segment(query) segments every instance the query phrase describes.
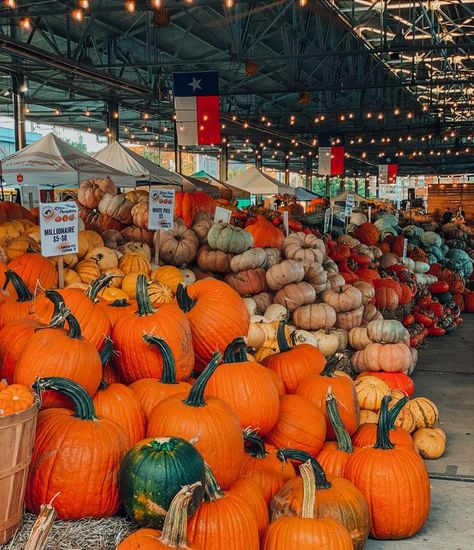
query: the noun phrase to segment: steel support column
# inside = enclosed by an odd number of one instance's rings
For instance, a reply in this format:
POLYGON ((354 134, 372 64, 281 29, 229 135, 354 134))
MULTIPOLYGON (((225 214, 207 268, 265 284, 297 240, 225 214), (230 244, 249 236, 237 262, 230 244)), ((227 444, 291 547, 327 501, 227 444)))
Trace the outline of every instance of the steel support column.
POLYGON ((119 110, 118 105, 114 102, 110 101, 108 102, 107 119, 107 125, 110 131, 108 135, 108 143, 119 140, 119 110))
POLYGON ((261 147, 257 146, 256 145, 255 152, 255 167, 258 169, 262 169, 263 165, 263 151, 261 147))
POLYGON ((340 176, 339 187, 339 193, 343 193, 345 190, 345 176, 340 176))
POLYGON ((12 88, 13 104, 14 126, 15 148, 16 152, 22 149, 26 146, 25 110, 25 104, 23 92, 21 90, 24 83, 23 75, 18 74, 16 75, 12 75, 12 88))
POLYGON ((376 175, 376 185, 375 198, 379 198, 379 177, 380 176, 376 175))
POLYGON ((313 161, 312 157, 308 156, 306 159, 306 167, 305 179, 306 189, 310 191, 312 190, 312 175, 313 161))
POLYGON ((219 157, 218 168, 218 176, 221 181, 225 182, 228 178, 228 149, 225 142, 222 147, 222 150, 219 157))
POLYGON ((175 120, 174 122, 174 147, 175 167, 175 171, 179 173, 181 173, 182 164, 181 151, 179 144, 178 145, 177 124, 175 120))
POLYGON ((330 177, 331 176, 327 175, 326 176, 325 194, 326 198, 330 198, 330 177))
POLYGON ((285 166, 284 183, 287 185, 289 185, 290 181, 290 157, 288 153, 286 153, 285 156, 285 161, 284 168, 285 166))
POLYGON ((366 198, 367 198, 369 194, 369 190, 370 178, 367 176, 366 175, 364 184, 365 182, 364 194, 366 198))

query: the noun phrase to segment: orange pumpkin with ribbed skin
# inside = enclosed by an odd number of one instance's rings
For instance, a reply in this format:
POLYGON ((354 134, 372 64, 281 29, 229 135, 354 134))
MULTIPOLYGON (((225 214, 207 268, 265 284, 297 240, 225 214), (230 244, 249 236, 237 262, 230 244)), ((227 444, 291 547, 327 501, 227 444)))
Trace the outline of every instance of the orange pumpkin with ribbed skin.
POLYGON ((37 287, 38 281, 42 288, 52 288, 57 286, 58 282, 58 275, 56 268, 52 262, 38 253, 30 253, 28 252, 15 258, 8 264, 8 268, 16 272, 22 279, 30 291, 34 292, 37 287))
POLYGON ((242 432, 238 418, 227 403, 216 397, 210 396, 204 399, 204 393, 207 382, 220 363, 221 357, 220 353, 215 353, 209 364, 192 387, 188 394, 175 394, 157 404, 148 418, 147 437, 176 436, 188 440, 198 437, 195 446, 212 469, 219 483, 224 489, 228 489, 237 478, 241 471, 241 467, 244 459, 244 445, 242 432))
POLYGON ((262 364, 274 371, 279 375, 283 382, 287 393, 295 393, 302 380, 311 375, 320 373, 326 364, 326 359, 320 350, 309 344, 303 344, 292 347, 289 346, 285 334, 286 321, 282 320, 279 324, 277 334, 277 340, 280 352, 270 355, 263 359, 262 364))
POLYGON ((409 304, 413 297, 413 292, 409 285, 405 284, 406 283, 401 283, 400 286, 401 290, 401 294, 399 297, 399 305, 405 305, 409 304))
POLYGON ((237 479, 231 489, 231 493, 236 494, 242 498, 251 505, 254 511, 257 521, 260 539, 262 538, 269 523, 269 518, 268 505, 264 498, 261 490, 259 486, 251 477, 241 475, 237 479))
MULTIPOLYGON (((82 338, 80 325, 71 313, 65 313, 64 306, 59 309, 68 324, 69 330, 63 329, 63 321, 61 320, 50 323, 49 327, 35 332, 26 343, 15 367, 13 378, 14 382, 29 386, 33 384, 38 377, 61 375, 81 385, 92 397, 99 387, 102 371, 101 359, 95 347, 89 342, 82 338)), ((42 403, 42 408, 61 407, 68 407, 71 403, 60 394, 48 391, 43 394, 42 403)))
POLYGON ((260 550, 258 525, 256 516, 251 503, 245 500, 238 492, 231 489, 224 492, 216 481, 208 466, 206 476, 206 498, 199 507, 190 520, 188 526, 188 540, 203 550, 260 550))
POLYGON ((177 299, 179 306, 186 314, 191 326, 192 334, 192 344, 195 354, 195 370, 200 372, 205 368, 215 350, 223 353, 226 348, 235 338, 247 335, 250 322, 249 314, 245 303, 238 293, 223 282, 213 279, 202 280, 185 287, 180 285, 177 292, 177 299))
POLYGON ((309 400, 297 394, 284 395, 280 399, 280 412, 277 423, 271 431, 266 435, 266 441, 277 448, 290 448, 305 451, 314 456, 323 448, 324 443, 326 436, 326 421, 324 415, 320 409, 309 400))
POLYGON ((409 538, 420 530, 428 517, 430 506, 430 483, 427 471, 422 459, 412 450, 400 445, 394 446, 389 439, 389 426, 388 413, 386 404, 391 400, 390 396, 384 397, 385 405, 378 423, 376 446, 363 448, 352 456, 346 467, 346 477, 360 489, 365 496, 369 505, 371 521, 370 526, 370 535, 374 538, 387 540, 409 538))
POLYGON ((405 237, 404 235, 400 235, 396 237, 395 236, 391 244, 391 248, 393 253, 401 258, 403 255, 405 237))
POLYGON ((26 506, 29 511, 38 515, 41 505, 54 499, 54 507, 60 520, 77 520, 87 517, 101 518, 111 516, 117 513, 121 505, 118 489, 118 474, 121 461, 128 447, 127 439, 120 427, 108 419, 97 419, 92 401, 82 387, 68 379, 52 377, 38 380, 37 386, 48 391, 60 392, 66 401, 72 402, 72 410, 57 407, 39 412, 35 443, 26 492, 26 506))
POLYGON ((165 550, 174 548, 199 550, 199 547, 187 544, 188 507, 196 487, 200 486, 202 482, 197 482, 192 485, 184 486, 176 495, 171 502, 168 512, 166 514, 162 531, 149 528, 142 528, 136 531, 127 537, 117 546, 116 550, 165 550))
POLYGON ((339 371, 334 372, 338 360, 337 355, 329 362, 321 373, 307 377, 298 387, 297 394, 302 396, 308 399, 321 409, 326 418, 327 430, 327 439, 334 440, 336 436, 328 417, 326 409, 326 403, 325 399, 330 387, 338 402, 339 406, 339 412, 343 423, 350 435, 354 434, 359 426, 359 406, 353 381, 346 374, 339 371))
POLYGON ((271 223, 263 216, 258 215, 255 223, 250 224, 245 227, 246 231, 252 234, 254 243, 254 248, 272 248, 281 249, 284 240, 284 236, 282 231, 271 223))
POLYGON ((107 384, 103 379, 98 390, 93 399, 94 406, 97 414, 100 418, 107 418, 111 420, 121 427, 127 438, 130 447, 134 445, 145 437, 145 432, 146 418, 142 407, 135 393, 128 387, 120 383, 107 384))
POLYGON ((379 240, 380 236, 380 232, 378 228, 373 224, 369 222, 365 222, 356 228, 354 235, 360 242, 366 245, 371 246, 376 245, 379 240))
POLYGON ((378 279, 374 280, 372 284, 377 291, 378 288, 385 287, 390 288, 395 291, 396 294, 399 300, 402 295, 402 291, 400 283, 389 277, 384 277, 386 278, 378 279))
POLYGON ((399 302, 397 294, 393 289, 386 286, 376 288, 375 293, 374 301, 377 308, 381 310, 386 310, 391 311, 395 310, 398 306, 399 302))
POLYGON ((13 381, 13 375, 15 367, 19 357, 23 351, 25 344, 28 340, 42 324, 32 319, 25 319, 11 322, 5 325, 0 332, 0 380, 5 379, 10 385, 13 381))
POLYGON ((142 378, 160 378, 163 370, 163 358, 143 340, 143 334, 157 335, 165 340, 170 348, 176 362, 176 375, 178 380, 183 380, 189 377, 193 368, 194 356, 192 345, 190 324, 185 314, 173 302, 156 309, 152 307, 147 291, 147 284, 145 275, 139 275, 137 282, 137 312, 122 315, 115 323, 112 330, 112 337, 118 354, 115 361, 117 368, 124 383, 129 384, 142 378))
POLYGON ((266 445, 261 437, 257 433, 245 429, 244 434, 246 450, 246 456, 242 468, 242 474, 249 477, 255 481, 261 490, 266 503, 269 504, 273 496, 284 484, 287 480, 296 476, 294 468, 289 462, 284 464, 276 457, 277 449, 270 445, 266 445))
POLYGON ((15 321, 22 320, 34 317, 32 313, 34 304, 34 297, 30 290, 28 289, 21 278, 14 272, 8 269, 5 273, 6 279, 13 287, 15 297, 7 298, 5 300, 0 306, 0 330, 8 324, 15 321))
POLYGON ((374 280, 379 279, 381 278, 379 272, 373 269, 363 268, 364 269, 359 269, 355 271, 356 276, 357 274, 358 279, 372 283, 374 280))
MULTIPOLYGON (((308 454, 290 449, 279 451, 278 455, 281 459, 306 463, 309 459, 316 480, 315 501, 313 505, 314 514, 319 518, 334 520, 345 527, 350 536, 350 548, 357 550, 362 550, 367 540, 369 532, 369 511, 367 503, 361 491, 345 478, 328 478, 320 464, 308 454)), ((302 479, 300 475, 286 483, 274 497, 270 506, 271 522, 280 522, 282 517, 293 517, 301 514, 304 503, 304 487, 302 479)), ((333 548, 326 543, 321 546, 310 546, 306 548, 333 548)), ((310 539, 309 543, 314 544, 314 540, 310 539)), ((300 472, 305 465, 300 466, 300 472)))
POLYGON ((207 214, 211 217, 214 215, 216 204, 214 200, 205 192, 177 192, 175 196, 175 218, 181 218, 187 227, 191 227, 194 219, 197 214, 201 212, 207 214))
POLYGON ((264 435, 270 431, 277 421, 280 407, 278 391, 272 381, 270 371, 255 361, 248 361, 245 350, 246 344, 244 338, 237 338, 226 349, 224 356, 224 363, 212 375, 206 387, 205 396, 213 395, 227 402, 232 408, 239 419, 242 429, 250 426, 258 430, 260 435, 264 435))
POLYGON ((350 436, 341 420, 338 409, 337 401, 331 390, 326 397, 326 408, 329 419, 337 438, 337 442, 331 441, 326 442, 322 450, 315 456, 327 475, 337 477, 344 477, 346 465, 352 454, 359 449, 353 446, 350 436))
POLYGON ((410 398, 413 394, 415 389, 415 385, 412 378, 403 372, 366 371, 359 374, 357 378, 360 378, 366 376, 374 376, 384 381, 388 385, 391 390, 402 390, 410 398))
POLYGON ((171 350, 164 340, 155 336, 145 335, 143 337, 145 341, 150 347, 154 347, 161 356, 163 363, 163 369, 161 379, 151 378, 143 378, 131 383, 130 388, 136 395, 144 411, 147 420, 156 405, 167 398, 178 393, 185 393, 189 391, 192 386, 187 382, 176 380, 176 365, 171 350))

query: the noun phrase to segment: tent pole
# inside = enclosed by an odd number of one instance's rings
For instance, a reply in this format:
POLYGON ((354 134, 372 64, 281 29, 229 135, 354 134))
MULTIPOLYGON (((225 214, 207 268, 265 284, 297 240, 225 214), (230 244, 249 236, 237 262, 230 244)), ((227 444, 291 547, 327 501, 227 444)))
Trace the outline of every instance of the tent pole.
POLYGON ((330 177, 331 176, 327 175, 326 176, 325 194, 326 198, 330 198, 330 177))

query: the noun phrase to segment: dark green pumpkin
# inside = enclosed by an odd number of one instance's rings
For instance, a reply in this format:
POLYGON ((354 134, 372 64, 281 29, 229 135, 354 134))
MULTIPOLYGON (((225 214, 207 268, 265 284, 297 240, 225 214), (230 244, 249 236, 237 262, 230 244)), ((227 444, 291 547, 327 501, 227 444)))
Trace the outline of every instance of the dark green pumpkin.
POLYGON ((123 459, 120 470, 119 479, 119 488, 124 507, 128 515, 140 524, 161 529, 167 512, 173 498, 184 485, 190 485, 196 482, 201 482, 201 486, 196 488, 188 507, 188 516, 192 515, 202 501, 205 483, 205 466, 203 458, 193 445, 183 439, 176 437, 161 437, 142 440, 129 450, 123 459))

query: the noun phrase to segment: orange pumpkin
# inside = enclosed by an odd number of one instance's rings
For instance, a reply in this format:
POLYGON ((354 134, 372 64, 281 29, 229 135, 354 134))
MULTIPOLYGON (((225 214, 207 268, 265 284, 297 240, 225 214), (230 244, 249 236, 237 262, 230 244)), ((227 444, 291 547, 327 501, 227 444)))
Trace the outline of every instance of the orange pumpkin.
POLYGON ((284 239, 283 232, 271 223, 263 216, 258 215, 255 223, 247 225, 245 229, 252 234, 255 248, 265 248, 269 247, 279 249, 282 247, 284 239))
POLYGON ((354 235, 360 242, 366 245, 371 246, 375 245, 379 240, 380 236, 380 232, 378 228, 373 224, 369 222, 365 222, 356 228, 354 235))
POLYGON ((375 304, 378 309, 391 311, 395 310, 398 306, 399 302, 397 294, 393 289, 386 286, 376 288, 375 293, 375 304))
POLYGON ((28 252, 15 258, 8 264, 8 268, 14 271, 21 277, 25 284, 31 292, 35 291, 38 284, 43 288, 49 289, 57 286, 58 280, 58 274, 54 265, 52 262, 38 253, 32 253, 28 252))

